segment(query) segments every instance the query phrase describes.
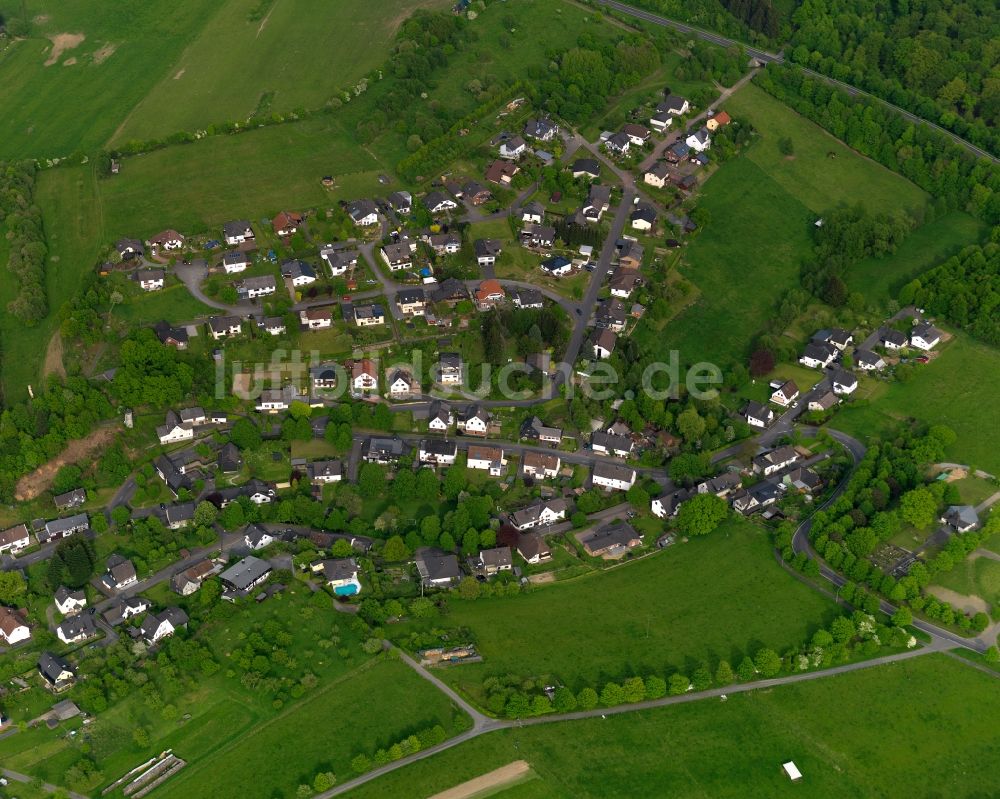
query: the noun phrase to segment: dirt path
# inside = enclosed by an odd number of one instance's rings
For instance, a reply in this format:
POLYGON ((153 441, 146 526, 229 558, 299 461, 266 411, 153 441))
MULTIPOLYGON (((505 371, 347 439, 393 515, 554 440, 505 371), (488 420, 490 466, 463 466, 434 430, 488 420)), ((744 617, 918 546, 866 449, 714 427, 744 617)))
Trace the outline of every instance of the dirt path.
POLYGON ((63 345, 60 332, 57 330, 50 339, 46 351, 43 367, 43 378, 53 374, 65 378, 66 374, 63 362, 63 345))
POLYGON ((530 771, 530 765, 525 760, 517 760, 499 768, 434 795, 428 799, 470 799, 486 791, 510 784, 526 776, 530 771))
POLYGON ((95 453, 101 450, 113 439, 117 432, 117 422, 110 422, 103 425, 84 438, 71 441, 60 455, 19 480, 16 487, 15 497, 16 501, 27 501, 33 499, 49 488, 59 469, 64 465, 85 460, 95 453))

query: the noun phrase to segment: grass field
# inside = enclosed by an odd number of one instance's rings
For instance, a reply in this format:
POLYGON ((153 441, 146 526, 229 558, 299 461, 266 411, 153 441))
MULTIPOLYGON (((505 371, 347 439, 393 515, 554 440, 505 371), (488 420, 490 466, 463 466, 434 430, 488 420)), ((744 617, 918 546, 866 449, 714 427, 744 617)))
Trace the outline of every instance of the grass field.
POLYGON ((747 158, 757 164, 772 179, 814 213, 821 213, 841 203, 863 202, 874 210, 883 211, 896 208, 911 209, 922 207, 929 196, 909 181, 857 153, 750 82, 725 102, 725 107, 730 113, 749 120, 761 135, 761 141, 748 150, 747 158), (789 137, 794 145, 794 156, 785 156, 778 150, 778 138, 789 137))
POLYGON ((944 655, 935 655, 800 684, 666 708, 586 720, 526 727, 490 734, 376 780, 345 795, 353 799, 398 799, 430 795, 517 759, 525 759, 539 778, 498 795, 508 799, 570 799, 739 798, 808 797, 819 799, 851 797, 946 796, 989 796, 994 791, 997 750, 993 729, 1000 702, 995 679, 944 655), (780 764, 792 759, 804 774, 801 783, 792 783, 782 774, 780 764), (941 746, 941 730, 947 730, 947 746, 941 746))
POLYGON ((707 538, 680 545, 638 562, 536 590, 528 596, 450 603, 447 623, 472 629, 485 663, 444 670, 440 675, 473 694, 484 676, 492 674, 549 675, 575 688, 609 679, 690 666, 702 660, 710 663, 767 645, 779 650, 803 642, 835 613, 831 604, 776 566, 766 535, 746 521, 733 520, 707 538))
MULTIPOLYGON (((96 192, 92 166, 84 166, 41 172, 37 178, 35 201, 43 210, 49 257, 46 267, 46 282, 50 314, 33 327, 26 327, 5 313, 0 314, 0 340, 2 344, 2 373, 4 396, 9 402, 19 401, 27 397, 27 384, 37 385, 49 340, 58 325, 58 313, 61 306, 75 294, 84 275, 95 267, 98 253, 103 243, 103 221, 100 200, 96 192)), ((0 282, 0 308, 16 294, 16 287, 6 280, 0 282)))
POLYGON ((932 424, 946 424, 957 433, 957 441, 946 450, 947 460, 969 464, 993 474, 1000 474, 1000 406, 996 401, 1000 386, 1000 351, 957 333, 953 340, 941 347, 941 355, 930 363, 920 367, 907 383, 875 383, 869 404, 853 407, 847 406, 838 412, 831 426, 861 438, 876 435, 895 419, 914 417, 932 424))
POLYGON ((880 259, 867 259, 855 264, 848 271, 847 282, 850 289, 862 292, 870 302, 884 305, 887 300, 897 295, 902 286, 957 252, 962 248, 979 240, 984 228, 978 220, 963 212, 952 211, 918 228, 906 238, 894 254, 880 259))
POLYGON ((986 557, 969 557, 950 572, 935 578, 935 584, 964 596, 978 597, 987 603, 995 618, 1000 600, 1000 562, 986 557))
MULTIPOLYGON (((724 364, 743 355, 752 336, 762 327, 782 291, 797 284, 800 262, 809 256, 812 246, 810 234, 813 213, 750 159, 742 156, 720 169, 705 185, 701 206, 711 214, 709 225, 687 248, 682 273, 699 288, 702 298, 645 343, 658 352, 665 342, 670 349, 679 349, 682 364, 708 359, 724 364)), ((650 330, 649 324, 642 324, 637 334, 650 330)))

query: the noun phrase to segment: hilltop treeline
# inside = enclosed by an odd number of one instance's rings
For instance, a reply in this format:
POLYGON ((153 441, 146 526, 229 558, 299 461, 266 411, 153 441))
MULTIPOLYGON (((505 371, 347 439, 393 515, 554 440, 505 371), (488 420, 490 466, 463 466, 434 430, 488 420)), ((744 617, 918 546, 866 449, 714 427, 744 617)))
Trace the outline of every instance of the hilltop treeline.
POLYGON ((820 125, 854 149, 907 178, 937 198, 941 210, 963 209, 995 226, 1000 220, 1000 173, 986 159, 977 159, 942 133, 926 127, 912 124, 896 112, 871 99, 850 96, 818 79, 808 77, 793 66, 770 65, 755 78, 759 86, 804 116, 820 125))
POLYGON ((34 325, 49 312, 45 284, 45 265, 47 254, 41 212, 34 202, 35 168, 29 163, 0 163, 0 230, 4 231, 9 247, 8 266, 13 282, 18 286, 18 295, 7 305, 6 310, 25 325, 34 325))
POLYGON ((965 329, 972 335, 990 344, 1000 345, 1000 245, 993 243, 984 246, 971 246, 904 286, 899 297, 901 304, 915 304, 935 316, 943 317, 954 325, 965 329))

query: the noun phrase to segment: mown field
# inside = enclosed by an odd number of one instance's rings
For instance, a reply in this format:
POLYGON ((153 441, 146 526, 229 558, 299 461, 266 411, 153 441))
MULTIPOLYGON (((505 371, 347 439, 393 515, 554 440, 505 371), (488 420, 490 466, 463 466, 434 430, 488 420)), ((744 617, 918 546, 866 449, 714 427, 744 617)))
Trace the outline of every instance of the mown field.
POLYGON ((548 675, 576 689, 610 679, 691 667, 704 660, 714 668, 719 659, 740 659, 744 653, 767 645, 779 651, 807 640, 817 626, 827 623, 836 612, 831 603, 784 572, 775 562, 766 535, 746 521, 732 520, 708 537, 674 547, 636 563, 539 588, 527 596, 450 603, 446 624, 471 629, 485 662, 442 671, 440 676, 475 695, 484 676, 496 674, 548 675))
POLYGON ((673 707, 586 720, 529 726, 490 734, 380 778, 345 795, 353 799, 398 799, 430 795, 518 759, 525 759, 539 778, 496 795, 506 798, 582 799, 727 798, 815 797, 819 799, 851 797, 948 796, 990 796, 996 787, 993 766, 999 758, 993 729, 1000 702, 995 679, 945 655, 934 654, 852 673, 769 690, 728 696, 725 702, 712 699, 673 707), (804 774, 801 783, 790 783, 779 767, 792 759, 804 774), (942 747, 942 730, 947 730, 947 745, 942 747))
MULTIPOLYGON (((963 596, 979 598, 986 603, 988 613, 995 618, 999 615, 997 611, 1000 604, 1000 563, 988 557, 969 558, 957 565, 951 572, 935 577, 935 584, 963 596)), ((935 592, 933 586, 930 591, 935 592)))
POLYGON ((919 367, 908 382, 874 383, 864 402, 846 406, 834 417, 830 425, 861 438, 878 435, 891 421, 913 417, 934 424, 945 424, 956 432, 958 440, 945 451, 949 461, 967 463, 993 474, 1000 474, 1000 407, 996 400, 1000 387, 1000 351, 961 334, 956 334, 954 340, 939 348, 941 354, 930 363, 919 367))

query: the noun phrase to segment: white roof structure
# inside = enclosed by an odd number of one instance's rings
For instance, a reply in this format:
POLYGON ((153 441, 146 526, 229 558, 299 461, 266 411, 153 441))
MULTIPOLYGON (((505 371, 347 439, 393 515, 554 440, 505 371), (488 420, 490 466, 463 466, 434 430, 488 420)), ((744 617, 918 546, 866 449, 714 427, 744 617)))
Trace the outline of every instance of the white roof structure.
POLYGON ((793 761, 789 761, 782 764, 782 769, 791 781, 797 781, 801 779, 802 775, 798 768, 793 761))

